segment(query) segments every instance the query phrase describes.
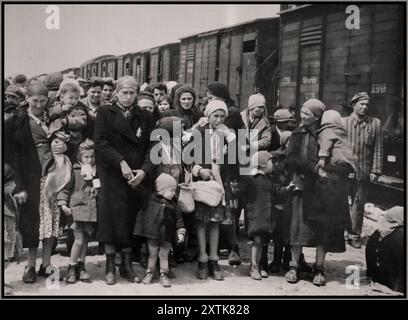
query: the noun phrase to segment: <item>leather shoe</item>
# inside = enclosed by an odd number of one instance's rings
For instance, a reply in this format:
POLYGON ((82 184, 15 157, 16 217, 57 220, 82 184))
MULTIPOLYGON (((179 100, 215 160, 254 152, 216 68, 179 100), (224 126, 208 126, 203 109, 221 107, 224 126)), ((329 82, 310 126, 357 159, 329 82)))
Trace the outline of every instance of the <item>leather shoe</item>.
POLYGON ((35 267, 30 267, 30 268, 26 266, 22 277, 22 281, 25 283, 35 283, 37 279, 37 275, 35 269, 35 267))
POLYGON ((218 280, 219 281, 224 280, 224 278, 222 272, 218 263, 218 261, 215 261, 209 260, 208 264, 209 274, 214 280, 218 280))
POLYGON ((207 262, 198 262, 197 277, 199 279, 207 279, 209 275, 208 264, 207 262))

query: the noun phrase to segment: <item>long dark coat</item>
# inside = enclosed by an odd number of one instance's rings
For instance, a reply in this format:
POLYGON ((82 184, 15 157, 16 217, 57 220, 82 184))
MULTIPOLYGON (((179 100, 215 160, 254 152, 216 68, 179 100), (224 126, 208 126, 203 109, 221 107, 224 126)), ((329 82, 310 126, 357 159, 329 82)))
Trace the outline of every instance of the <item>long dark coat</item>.
POLYGON ((248 191, 248 200, 246 214, 247 215, 246 219, 248 223, 248 236, 251 240, 256 236, 262 236, 266 239, 269 238, 273 231, 274 227, 272 224, 271 214, 272 204, 272 184, 265 175, 264 175, 258 173, 253 176, 248 191))
POLYGON ((319 179, 316 168, 319 147, 317 141, 317 137, 315 133, 304 127, 298 127, 293 132, 290 139, 285 162, 288 166, 290 173, 296 173, 304 176, 303 182, 304 186, 303 191, 300 196, 298 193, 292 200, 291 243, 297 245, 313 246, 322 245, 326 246, 326 251, 340 252, 344 251, 344 242, 343 235, 346 218, 348 213, 346 176, 343 173, 330 175, 329 181, 324 183, 319 179), (307 154, 306 158, 301 155, 302 140, 307 136, 309 134, 310 142, 307 148, 307 154), (298 205, 299 196, 303 199, 301 209, 298 205), (293 230, 297 230, 295 236, 293 230))
MULTIPOLYGON (((40 181, 43 174, 43 171, 37 150, 32 137, 28 114, 26 109, 20 108, 16 112, 5 124, 5 134, 8 141, 4 152, 8 154, 7 159, 14 170, 16 185, 15 193, 22 191, 26 191, 28 195, 27 201, 20 206, 21 213, 20 220, 20 229, 23 239, 23 247, 28 248, 37 247, 39 243, 39 225, 40 181)), ((45 148, 49 151, 42 154, 43 159, 43 163, 49 163, 52 159, 50 148, 45 148)))
POLYGON ((138 210, 143 206, 143 202, 148 199, 148 183, 154 171, 154 166, 150 161, 149 153, 150 143, 150 134, 155 125, 152 115, 147 111, 141 110, 135 104, 130 119, 125 119, 120 109, 116 104, 99 107, 96 119, 94 136, 97 170, 101 183, 100 203, 98 207, 97 222, 97 237, 100 242, 123 247, 132 246, 133 230, 138 210), (140 169, 144 170, 147 176, 139 186, 133 190, 124 179, 119 165, 122 160, 126 161, 132 170, 140 169))

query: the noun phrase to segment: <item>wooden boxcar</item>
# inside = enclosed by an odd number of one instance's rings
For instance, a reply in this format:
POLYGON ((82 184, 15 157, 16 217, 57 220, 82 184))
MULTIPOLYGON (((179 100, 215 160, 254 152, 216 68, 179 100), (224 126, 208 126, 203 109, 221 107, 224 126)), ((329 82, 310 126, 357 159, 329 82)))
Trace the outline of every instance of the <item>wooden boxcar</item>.
POLYGON ((132 54, 133 64, 133 70, 132 74, 135 78, 139 84, 141 84, 147 81, 149 76, 150 70, 150 57, 149 50, 143 50, 145 51, 140 51, 132 54))
POLYGON ((150 82, 155 83, 164 82, 178 79, 179 59, 179 43, 171 43, 156 48, 150 49, 150 82))
POLYGON ((193 86, 199 96, 205 96, 207 84, 216 81, 224 82, 228 86, 232 97, 241 109, 245 108, 250 95, 257 92, 263 93, 267 100, 268 110, 276 103, 276 86, 273 82, 277 79, 279 34, 279 25, 278 18, 270 18, 266 19, 259 19, 225 28, 215 30, 181 39, 180 50, 180 66, 179 81, 193 86))
POLYGON ((99 76, 104 77, 112 77, 110 78, 116 79, 117 75, 117 57, 115 56, 108 56, 110 57, 102 58, 100 61, 100 69, 99 76))
POLYGON ((92 77, 101 77, 102 75, 103 65, 106 69, 106 66, 105 61, 108 60, 109 61, 114 60, 117 58, 113 55, 104 55, 87 61, 80 66, 80 74, 81 78, 85 79, 89 79, 92 77))
POLYGON ((219 37, 220 29, 214 31, 198 34, 181 39, 180 46, 180 60, 179 75, 178 79, 180 83, 184 83, 193 86, 198 96, 203 97, 206 93, 206 88, 207 84, 218 80, 217 68, 218 62, 219 37))
POLYGON ((276 103, 276 95, 278 74, 277 73, 278 68, 279 44, 279 18, 268 18, 266 19, 259 19, 223 29, 220 33, 219 61, 218 66, 218 81, 227 84, 231 95, 241 109, 246 108, 249 96, 260 91, 266 97, 268 112, 276 103))
POLYGON ((385 133, 384 144, 385 152, 384 173, 392 176, 403 177, 405 156, 403 150, 405 85, 405 67, 404 63, 405 51, 405 5, 396 3, 386 4, 368 4, 358 3, 360 22, 359 30, 346 28, 346 19, 350 16, 346 12, 347 4, 332 4, 302 5, 290 8, 281 11, 279 103, 283 107, 293 107, 297 112, 305 100, 315 97, 321 99, 328 108, 338 110, 344 114, 351 111, 347 107, 350 99, 356 92, 365 91, 371 95, 370 114, 381 119, 385 133))

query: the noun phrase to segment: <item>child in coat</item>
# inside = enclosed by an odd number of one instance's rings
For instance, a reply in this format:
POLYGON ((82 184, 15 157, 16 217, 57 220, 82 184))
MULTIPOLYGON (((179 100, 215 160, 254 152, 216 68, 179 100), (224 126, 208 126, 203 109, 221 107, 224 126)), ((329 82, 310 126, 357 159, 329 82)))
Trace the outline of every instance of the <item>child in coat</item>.
POLYGON ((272 224, 271 214, 272 200, 272 185, 267 176, 268 174, 272 173, 273 168, 272 155, 265 151, 256 152, 251 159, 251 165, 257 169, 249 183, 247 203, 247 208, 246 212, 248 225, 248 236, 253 242, 251 252, 251 266, 249 274, 254 280, 261 280, 262 278, 259 267, 261 259, 262 249, 268 242, 273 231, 274 226, 272 224))
POLYGON ((184 241, 185 229, 181 213, 177 207, 177 203, 175 200, 176 191, 178 186, 176 181, 170 174, 161 173, 155 181, 155 190, 150 199, 146 208, 140 211, 137 216, 134 232, 135 235, 146 237, 147 239, 149 251, 148 266, 143 282, 145 284, 151 284, 153 279, 157 259, 159 256, 160 262, 160 282, 163 287, 170 287, 171 284, 168 278, 169 266, 169 261, 168 259, 173 240, 176 234, 179 242, 184 241))
POLYGON ((76 156, 78 151, 79 145, 84 139, 83 131, 84 131, 87 125, 87 114, 85 110, 85 106, 79 102, 80 92, 80 87, 74 83, 67 82, 69 83, 62 83, 60 89, 60 101, 55 102, 53 106, 48 111, 51 122, 50 127, 50 131, 65 129, 70 132, 70 137, 68 154, 72 162, 76 161, 76 156))
POLYGON ((323 113, 318 137, 319 151, 319 160, 318 165, 319 171, 319 175, 324 178, 331 173, 336 173, 342 175, 357 171, 356 170, 356 158, 349 143, 347 141, 347 134, 340 115, 336 110, 328 110, 323 113))
POLYGON ((100 182, 96 175, 94 145, 93 141, 87 139, 79 145, 78 162, 74 164, 70 182, 57 196, 58 204, 65 215, 72 216, 74 223, 73 227, 75 240, 72 248, 71 253, 67 277, 65 279, 67 283, 75 283, 78 279, 82 281, 86 281, 90 280, 90 276, 86 271, 85 266, 85 262, 88 240, 90 236, 96 231, 97 203, 97 196, 100 186, 100 182))
MULTIPOLYGON (((274 249, 274 255, 272 263, 267 267, 271 273, 279 273, 282 266, 284 270, 289 270, 289 263, 291 259, 291 254, 289 242, 290 216, 290 212, 287 210, 288 192, 292 187, 288 173, 285 168, 284 161, 287 147, 291 133, 290 131, 285 131, 281 133, 280 142, 280 148, 272 153, 273 154, 274 168, 271 180, 275 194, 273 198, 272 215, 275 219, 276 223, 275 229, 273 233, 274 249)), ((267 257, 267 250, 263 250, 263 260, 265 254, 267 257)))

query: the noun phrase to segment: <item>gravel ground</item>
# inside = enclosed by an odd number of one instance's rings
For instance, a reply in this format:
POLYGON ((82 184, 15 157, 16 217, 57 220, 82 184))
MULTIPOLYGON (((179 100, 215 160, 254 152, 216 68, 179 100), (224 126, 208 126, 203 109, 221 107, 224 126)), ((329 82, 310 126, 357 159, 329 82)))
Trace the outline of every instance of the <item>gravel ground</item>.
MULTIPOLYGON (((317 295, 325 296, 330 295, 353 296, 398 296, 398 293, 378 284, 372 284, 365 276, 365 260, 364 256, 365 248, 357 250, 349 246, 344 254, 327 254, 326 271, 327 285, 323 287, 315 287, 310 280, 302 280, 295 284, 288 284, 285 280, 284 271, 279 274, 271 275, 267 278, 260 281, 253 280, 248 276, 249 262, 249 245, 245 242, 241 242, 240 245, 243 264, 237 267, 231 267, 225 259, 220 260, 220 265, 225 277, 225 281, 205 280, 200 280, 195 277, 196 263, 183 263, 173 269, 176 278, 171 280, 172 288, 162 288, 157 278, 151 286, 137 283, 132 284, 121 278, 115 286, 107 286, 104 282, 104 275, 105 263, 104 256, 92 254, 97 252, 96 242, 90 244, 90 254, 87 259, 86 267, 92 277, 92 283, 79 283, 67 285, 64 281, 60 282, 59 288, 47 288, 45 279, 41 278, 34 284, 23 284, 21 277, 25 264, 25 254, 19 265, 15 262, 9 264, 5 271, 6 283, 13 285, 13 296, 50 296, 67 295, 71 296, 104 295, 149 296, 161 295, 178 296, 238 296, 242 295, 257 296, 296 296, 317 295), (346 285, 346 280, 349 275, 346 271, 347 266, 359 266, 360 274, 360 286, 350 290, 346 285)), ((58 253, 52 257, 53 264, 60 267, 62 276, 66 273, 69 258, 58 253)), ((306 260, 310 263, 314 260, 315 249, 305 248, 304 252, 306 260)), ((139 263, 134 263, 134 268, 138 275, 143 276, 144 270, 139 263)), ((65 244, 58 247, 58 251, 64 251, 65 244)), ((272 249, 270 247, 269 258, 271 259, 272 249)), ((41 262, 38 258, 37 269, 41 262)))

